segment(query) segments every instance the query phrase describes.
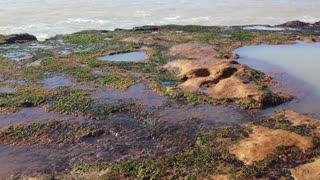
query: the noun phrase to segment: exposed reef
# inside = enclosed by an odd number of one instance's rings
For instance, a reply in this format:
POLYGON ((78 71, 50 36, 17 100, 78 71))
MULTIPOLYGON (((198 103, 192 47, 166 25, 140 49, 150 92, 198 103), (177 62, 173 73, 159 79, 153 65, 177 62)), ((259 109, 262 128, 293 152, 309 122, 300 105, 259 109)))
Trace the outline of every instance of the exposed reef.
POLYGON ((232 52, 236 48, 247 45, 270 44, 294 44, 298 40, 309 42, 320 42, 319 32, 314 30, 318 23, 311 25, 298 22, 291 22, 280 26, 294 28, 277 30, 245 29, 241 27, 229 27, 181 26, 174 25, 137 27, 132 29, 118 29, 114 31, 94 30, 56 36, 39 43, 33 35, 22 35, 0 36, 0 122, 0 161, 8 163, 0 163, 0 177, 10 178, 69 179, 253 179, 300 179, 307 171, 310 179, 319 176, 318 172, 320 151, 320 120, 289 110, 278 111, 262 117, 253 112, 269 107, 273 107, 296 98, 285 92, 273 91, 270 86, 282 84, 266 74, 237 62, 239 55, 232 52), (110 55, 116 55, 122 59, 100 59, 110 55), (137 52, 140 58, 136 61, 131 59, 137 52))
POLYGON ((193 44, 183 44, 171 47, 169 51, 169 56, 181 57, 187 60, 177 60, 170 62, 164 66, 167 69, 177 73, 177 74, 183 82, 174 89, 190 92, 198 92, 202 87, 206 87, 206 94, 215 99, 233 99, 240 104, 242 100, 251 102, 248 108, 261 108, 279 104, 292 99, 292 97, 283 93, 276 94, 264 89, 271 83, 272 79, 262 73, 249 68, 249 67, 242 65, 237 62, 232 60, 220 59, 216 58, 220 53, 211 47, 204 45, 191 43, 193 44))
POLYGON ((292 21, 285 23, 284 23, 276 26, 281 27, 297 28, 304 29, 315 29, 320 28, 320 22, 310 23, 299 21, 292 21))

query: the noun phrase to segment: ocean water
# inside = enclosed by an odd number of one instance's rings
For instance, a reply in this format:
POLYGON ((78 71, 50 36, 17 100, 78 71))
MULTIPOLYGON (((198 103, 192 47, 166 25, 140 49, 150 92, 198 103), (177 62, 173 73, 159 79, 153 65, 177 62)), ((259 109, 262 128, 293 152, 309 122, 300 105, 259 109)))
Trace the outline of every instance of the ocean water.
POLYGON ((217 0, 164 0, 160 1, 152 0, 137 0, 133 1, 125 0, 75 0, 71 1, 63 0, 0 0, 0 34, 22 33, 27 32, 35 35, 40 39, 44 39, 57 34, 64 34, 89 29, 106 29, 111 30, 115 28, 130 28, 135 26, 146 25, 179 24, 220 25, 268 24, 272 25, 281 23, 292 20, 302 20, 310 22, 320 21, 320 0, 217 0))

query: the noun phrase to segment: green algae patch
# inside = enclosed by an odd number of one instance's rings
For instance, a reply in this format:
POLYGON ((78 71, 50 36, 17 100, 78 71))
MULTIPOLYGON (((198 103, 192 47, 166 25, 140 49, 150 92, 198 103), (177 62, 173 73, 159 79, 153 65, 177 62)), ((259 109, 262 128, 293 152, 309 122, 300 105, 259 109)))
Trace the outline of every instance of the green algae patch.
POLYGON ((122 75, 118 75, 112 74, 110 75, 108 75, 102 78, 101 83, 104 85, 106 85, 114 88, 125 89, 134 84, 135 83, 135 79, 129 77, 129 78, 122 75))
POLYGON ((35 106, 39 105, 45 102, 46 101, 46 97, 44 92, 36 87, 32 88, 20 89, 18 89, 18 91, 14 93, 0 93, 0 113, 15 112, 21 109, 21 108, 35 106))
POLYGON ((97 104, 95 100, 87 96, 90 95, 91 91, 88 91, 76 89, 63 88, 59 88, 54 90, 47 95, 47 100, 44 105, 47 111, 51 111, 66 114, 84 117, 91 119, 103 119, 107 118, 110 114, 115 113, 129 113, 133 111, 138 108, 134 102, 124 102, 112 104, 107 103, 105 104, 97 104))
POLYGON ((97 76, 92 74, 90 68, 88 67, 84 67, 80 66, 81 64, 81 59, 72 58, 64 60, 57 59, 53 58, 49 58, 42 61, 39 66, 33 67, 35 66, 25 67, 22 70, 22 71, 24 75, 24 79, 34 82, 36 82, 45 78, 47 78, 55 74, 64 74, 68 75, 72 77, 77 81, 84 81, 89 82, 97 80, 97 76))
POLYGON ((267 127, 273 129, 280 129, 292 132, 299 134, 303 136, 311 136, 312 134, 312 129, 309 128, 305 125, 293 126, 291 122, 288 120, 277 120, 269 118, 265 118, 253 124, 258 125, 259 125, 267 127))
POLYGON ((67 90, 62 89, 60 92, 59 90, 55 92, 50 96, 50 100, 47 102, 51 105, 47 108, 48 111, 52 111, 69 114, 80 115, 85 113, 89 111, 92 106, 94 102, 94 99, 92 99, 85 96, 88 95, 88 92, 82 90, 66 89, 67 90))
POLYGON ((77 45, 89 45, 93 43, 101 43, 105 41, 103 35, 101 34, 93 34, 89 32, 87 33, 77 33, 69 35, 62 36, 65 42, 77 45))
POLYGON ((5 79, 10 79, 12 77, 16 76, 16 72, 18 71, 17 67, 17 63, 13 61, 11 61, 5 58, 2 58, 0 55, 0 70, 1 74, 0 77, 4 78, 5 79))
POLYGON ((137 111, 139 111, 139 106, 133 102, 132 103, 128 102, 121 102, 123 103, 111 104, 106 104, 99 106, 92 107, 90 111, 88 113, 87 111, 87 116, 89 116, 89 118, 97 120, 104 120, 111 114, 120 113, 124 113, 133 114, 137 111))
POLYGON ((254 33, 242 31, 238 31, 240 32, 236 32, 232 33, 231 38, 234 41, 249 41, 253 40, 256 36, 254 33))

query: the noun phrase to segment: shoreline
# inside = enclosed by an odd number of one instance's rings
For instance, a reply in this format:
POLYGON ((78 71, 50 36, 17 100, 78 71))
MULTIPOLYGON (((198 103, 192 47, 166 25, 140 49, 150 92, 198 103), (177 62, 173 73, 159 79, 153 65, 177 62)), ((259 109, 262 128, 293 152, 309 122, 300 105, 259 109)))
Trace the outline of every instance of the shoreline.
MULTIPOLYGON (((265 27, 265 29, 259 29, 262 30, 268 30, 268 28, 280 28, 273 31, 297 30, 319 30, 320 28, 320 21, 308 22, 306 22, 298 20, 292 20, 294 21, 289 21, 285 23, 279 24, 269 25, 271 24, 257 24, 229 25, 202 25, 188 24, 180 25, 174 24, 152 25, 135 26, 128 28, 123 28, 105 29, 84 29, 80 31, 76 31, 68 33, 57 34, 43 38, 37 37, 41 42, 59 35, 63 35, 72 34, 83 31, 114 31, 121 30, 130 31, 136 29, 147 27, 154 27, 158 28, 170 26, 178 26, 182 27, 193 26, 211 28, 242 28, 240 29, 251 27, 265 27)), ((4 35, 6 36, 14 34, 24 34, 26 33, 32 35, 32 32, 24 32, 20 33, 11 33, 1 34, 0 32, 0 35, 4 35)), ((250 30, 254 30, 256 29, 252 29, 250 30)))

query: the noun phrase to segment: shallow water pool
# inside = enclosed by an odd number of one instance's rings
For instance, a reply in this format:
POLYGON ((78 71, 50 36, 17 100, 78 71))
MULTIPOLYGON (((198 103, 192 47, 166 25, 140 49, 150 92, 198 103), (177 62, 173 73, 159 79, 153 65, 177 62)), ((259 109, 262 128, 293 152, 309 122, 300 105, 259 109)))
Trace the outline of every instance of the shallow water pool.
POLYGON ((133 62, 142 61, 147 59, 147 54, 144 52, 128 52, 130 53, 125 53, 110 55, 100 57, 96 58, 99 60, 108 61, 116 61, 133 62))
POLYGON ((320 118, 320 79, 319 81, 320 73, 320 43, 306 43, 298 41, 297 44, 291 45, 268 45, 246 46, 235 50, 234 52, 240 55, 241 58, 238 61, 251 67, 262 71, 273 77, 277 80, 283 83, 283 85, 279 87, 272 87, 272 89, 285 91, 295 96, 295 99, 292 101, 268 110, 269 111, 277 109, 286 108, 292 109, 302 113, 314 114, 320 118))

